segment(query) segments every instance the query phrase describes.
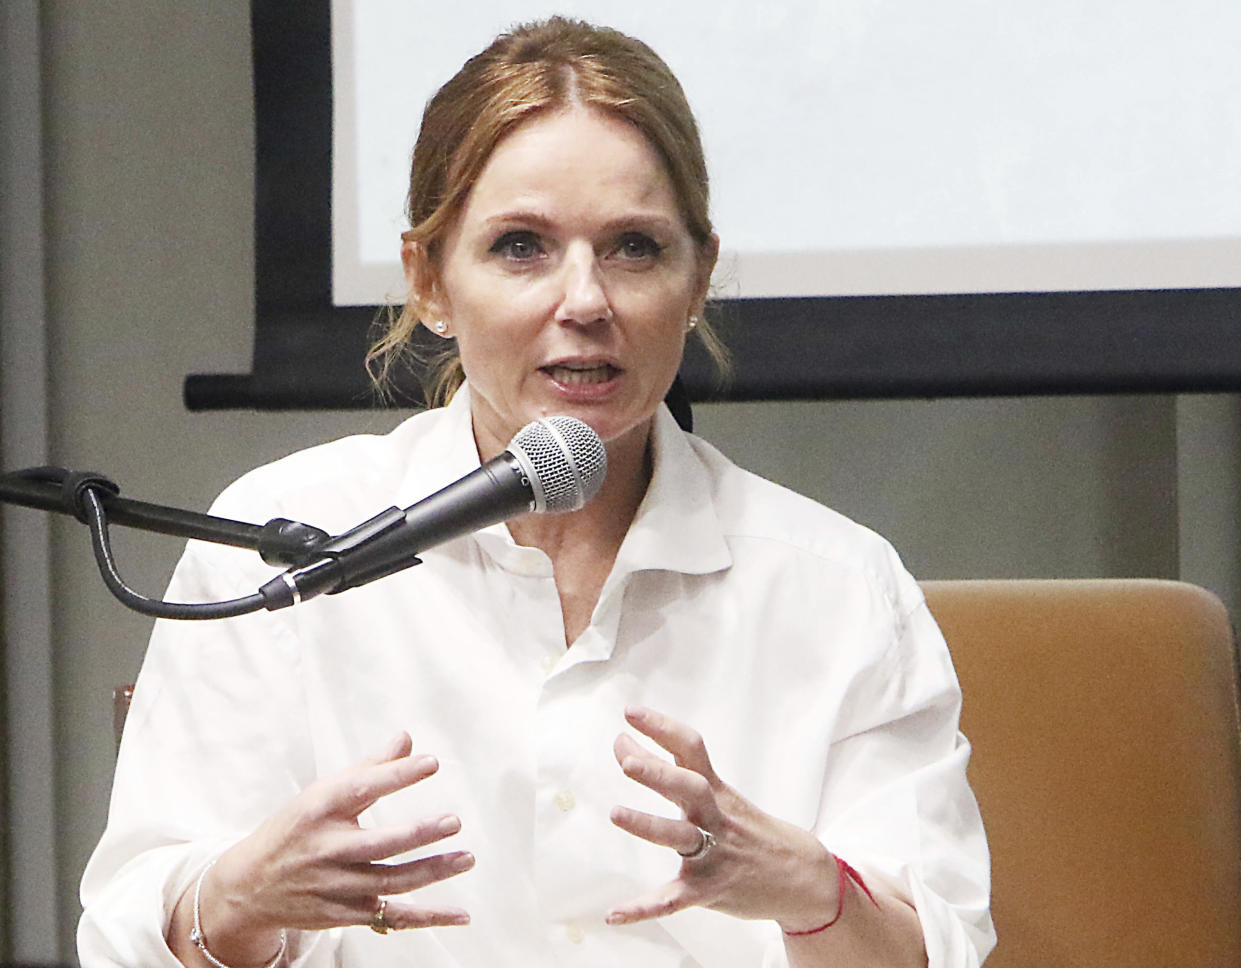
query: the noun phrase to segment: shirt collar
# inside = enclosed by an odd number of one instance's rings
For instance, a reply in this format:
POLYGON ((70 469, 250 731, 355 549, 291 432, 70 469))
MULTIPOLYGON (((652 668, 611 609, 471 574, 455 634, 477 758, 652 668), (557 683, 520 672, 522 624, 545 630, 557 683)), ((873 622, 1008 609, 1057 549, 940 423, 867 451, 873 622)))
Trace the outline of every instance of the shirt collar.
POLYGON ((652 433, 653 475, 645 496, 619 552, 614 570, 618 574, 643 570, 667 570, 690 574, 705 574, 727 568, 732 560, 714 505, 712 480, 692 445, 690 436, 682 431, 666 406, 660 405, 652 433))
MULTIPOLYGON (((459 387, 445 406, 425 414, 434 421, 427 435, 418 445, 419 463, 408 468, 402 490, 405 507, 477 470, 481 464, 473 429, 470 388, 467 381, 459 387)), ((501 522, 476 531, 470 536, 482 550, 505 569, 522 574, 550 577, 552 572, 550 559, 539 549, 516 545, 505 523, 501 522)), ((423 557, 452 553, 447 545, 428 548, 418 554, 423 557)))
POLYGON ((406 468, 397 496, 403 508, 411 505, 475 470, 481 465, 472 429, 468 387, 462 385, 445 407, 413 417, 414 425, 427 426, 426 419, 432 418, 425 436, 419 440, 406 468))

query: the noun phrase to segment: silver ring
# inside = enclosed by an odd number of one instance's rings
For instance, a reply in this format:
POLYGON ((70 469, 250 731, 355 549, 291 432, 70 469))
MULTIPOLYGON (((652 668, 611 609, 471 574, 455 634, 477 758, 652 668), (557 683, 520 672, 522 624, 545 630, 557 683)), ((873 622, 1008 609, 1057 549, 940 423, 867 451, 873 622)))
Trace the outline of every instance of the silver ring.
POLYGON ((388 933, 389 927, 385 920, 385 916, 387 901, 385 898, 380 898, 377 908, 369 924, 370 929, 375 932, 382 935, 388 933))
POLYGON ((715 838, 710 832, 698 826, 698 831, 701 836, 701 841, 697 848, 690 852, 677 851, 684 860, 691 861, 696 861, 701 860, 707 856, 715 844, 715 838))

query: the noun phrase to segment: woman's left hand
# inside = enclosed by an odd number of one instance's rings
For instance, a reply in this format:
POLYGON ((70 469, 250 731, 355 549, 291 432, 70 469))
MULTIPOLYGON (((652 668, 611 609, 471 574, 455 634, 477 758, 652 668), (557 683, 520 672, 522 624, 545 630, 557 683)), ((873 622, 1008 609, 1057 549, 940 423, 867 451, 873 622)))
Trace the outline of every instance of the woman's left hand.
POLYGON ((629 724, 671 754, 673 762, 647 751, 626 733, 618 736, 613 752, 626 775, 676 804, 683 811, 680 819, 659 817, 622 806, 613 807, 610 818, 616 826, 649 842, 678 851, 683 859, 677 877, 661 887, 613 908, 607 915, 608 924, 625 924, 663 916, 697 905, 745 919, 774 919, 787 931, 806 931, 830 921, 839 907, 837 866, 831 853, 809 832, 764 813, 719 778, 712 767, 703 738, 689 726, 647 708, 628 707, 625 714, 629 724))

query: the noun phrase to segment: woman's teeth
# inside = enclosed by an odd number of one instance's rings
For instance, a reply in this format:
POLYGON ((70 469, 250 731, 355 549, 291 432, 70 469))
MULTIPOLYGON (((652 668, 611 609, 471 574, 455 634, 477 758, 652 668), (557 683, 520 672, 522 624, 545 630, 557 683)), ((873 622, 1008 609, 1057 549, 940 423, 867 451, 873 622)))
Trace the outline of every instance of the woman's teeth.
POLYGON ((609 365, 604 364, 587 368, 578 368, 560 365, 548 367, 548 370, 553 379, 564 384, 571 385, 590 384, 604 382, 611 377, 614 368, 609 365))

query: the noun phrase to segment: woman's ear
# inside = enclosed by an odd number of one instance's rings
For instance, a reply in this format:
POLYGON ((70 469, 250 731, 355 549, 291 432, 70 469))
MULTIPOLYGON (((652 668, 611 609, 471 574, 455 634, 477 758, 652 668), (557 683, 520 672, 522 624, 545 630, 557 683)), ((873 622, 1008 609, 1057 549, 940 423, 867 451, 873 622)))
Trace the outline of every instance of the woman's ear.
POLYGON ((697 281, 697 288, 692 313, 702 316, 704 312, 704 308, 710 292, 711 278, 718 260, 719 250, 719 237, 713 232, 708 241, 700 247, 699 262, 699 275, 697 281))
POLYGON ((435 269, 426 246, 424 242, 403 240, 401 250, 401 257, 407 289, 407 301, 413 305, 420 320, 428 324, 433 320, 440 319, 445 315, 435 269))

